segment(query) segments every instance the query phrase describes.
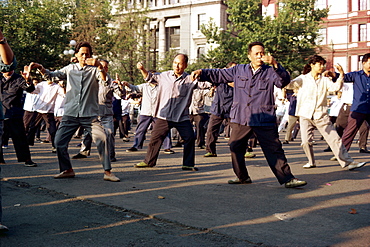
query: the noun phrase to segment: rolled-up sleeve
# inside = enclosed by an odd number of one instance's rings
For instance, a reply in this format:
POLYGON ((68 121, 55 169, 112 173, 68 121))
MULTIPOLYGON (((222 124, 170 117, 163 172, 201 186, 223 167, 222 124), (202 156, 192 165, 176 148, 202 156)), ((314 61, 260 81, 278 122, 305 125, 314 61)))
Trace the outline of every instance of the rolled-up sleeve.
POLYGON ((9 72, 15 70, 15 69, 17 66, 17 62, 15 57, 14 55, 12 63, 8 65, 4 64, 4 63, 1 58, 0 56, 0 72, 9 72))

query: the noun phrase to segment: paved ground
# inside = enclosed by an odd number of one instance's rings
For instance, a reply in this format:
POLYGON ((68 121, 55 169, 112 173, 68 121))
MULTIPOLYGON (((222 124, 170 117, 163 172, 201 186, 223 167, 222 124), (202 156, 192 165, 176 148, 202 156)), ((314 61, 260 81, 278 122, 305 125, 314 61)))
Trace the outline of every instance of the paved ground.
MULTIPOLYGON (((31 149, 34 161, 40 165, 34 168, 28 168, 16 162, 12 146, 5 151, 6 164, 2 166, 3 222, 10 228, 9 232, 0 236, 1 246, 370 246, 370 165, 356 171, 343 170, 337 163, 329 160, 332 154, 321 152, 326 146, 322 140, 314 147, 317 152, 318 168, 307 170, 301 169, 306 160, 298 141, 284 146, 292 170, 296 177, 308 181, 308 185, 299 189, 287 189, 279 184, 268 167, 259 147, 255 148, 256 158, 247 160, 248 167, 253 183, 248 185, 228 185, 226 180, 234 178, 226 141, 222 137, 218 146, 219 154, 218 158, 203 158, 204 150, 196 150, 196 163, 200 170, 196 172, 186 172, 181 170, 182 148, 174 148, 176 154, 168 155, 161 153, 157 167, 148 169, 137 169, 132 166, 143 159, 146 150, 133 153, 124 152, 132 143, 124 143, 117 138, 117 162, 113 163, 114 173, 123 181, 116 183, 103 181, 103 172, 95 148, 89 158, 82 160, 72 160, 77 177, 73 179, 56 180, 51 177, 59 172, 56 155, 51 153, 51 145, 38 143, 31 149)), ((355 144, 349 154, 358 161, 369 161, 369 154, 360 154, 355 144)), ((72 140, 70 150, 71 155, 78 153, 77 140, 72 140)))

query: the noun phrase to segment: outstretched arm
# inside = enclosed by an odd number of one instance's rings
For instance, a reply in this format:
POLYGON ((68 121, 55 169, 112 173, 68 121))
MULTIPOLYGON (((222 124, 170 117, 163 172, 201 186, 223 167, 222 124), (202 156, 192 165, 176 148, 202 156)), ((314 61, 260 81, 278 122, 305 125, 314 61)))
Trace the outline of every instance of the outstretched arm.
POLYGON ((10 65, 13 61, 14 55, 12 50, 7 42, 7 41, 0 29, 0 53, 1 59, 5 65, 10 65))

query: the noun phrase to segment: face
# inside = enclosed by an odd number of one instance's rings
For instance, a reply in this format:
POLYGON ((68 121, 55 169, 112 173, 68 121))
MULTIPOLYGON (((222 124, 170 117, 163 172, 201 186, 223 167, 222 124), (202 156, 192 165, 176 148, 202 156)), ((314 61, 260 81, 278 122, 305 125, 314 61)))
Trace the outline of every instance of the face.
POLYGON ((259 45, 256 45, 252 47, 250 53, 248 54, 248 58, 249 58, 254 69, 256 69, 263 65, 262 57, 265 55, 265 52, 263 47, 259 45))
POLYGON ((109 64, 108 63, 104 61, 100 61, 101 64, 106 72, 108 73, 109 68, 109 64))
POLYGON ((364 73, 370 74, 370 57, 367 61, 362 63, 363 67, 363 70, 366 72, 364 73))
POLYGON ((310 64, 311 68, 311 72, 315 74, 321 74, 323 72, 325 68, 325 64, 319 63, 321 62, 317 62, 314 64, 310 64))
POLYGON ((176 76, 178 77, 182 75, 187 67, 187 63, 185 61, 185 57, 183 55, 180 55, 176 56, 173 62, 173 70, 176 76))
POLYGON ((77 53, 76 52, 76 56, 81 66, 82 64, 82 66, 86 65, 86 59, 91 57, 90 51, 88 47, 81 47, 77 53))

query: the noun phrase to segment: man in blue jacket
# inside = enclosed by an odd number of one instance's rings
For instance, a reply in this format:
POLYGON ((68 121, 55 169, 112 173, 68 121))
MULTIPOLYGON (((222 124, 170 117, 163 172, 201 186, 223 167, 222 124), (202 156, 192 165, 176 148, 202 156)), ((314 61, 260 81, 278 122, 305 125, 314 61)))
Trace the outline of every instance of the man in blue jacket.
POLYGON ((285 87, 290 81, 290 77, 287 71, 270 55, 265 55, 264 45, 259 42, 254 42, 249 44, 248 49, 248 57, 252 63, 248 64, 240 64, 228 69, 203 69, 195 71, 191 74, 193 80, 197 79, 201 81, 206 81, 223 83, 234 82, 234 95, 233 102, 230 114, 232 131, 229 142, 232 159, 233 168, 238 179, 228 181, 229 184, 246 184, 252 182, 247 170, 244 157, 247 148, 248 140, 254 131, 270 167, 277 178, 280 184, 285 184, 285 187, 292 188, 306 185, 306 181, 301 181, 294 177, 287 162, 278 134, 274 104, 274 86, 281 88, 285 87), (273 66, 264 65, 266 62, 273 66))

